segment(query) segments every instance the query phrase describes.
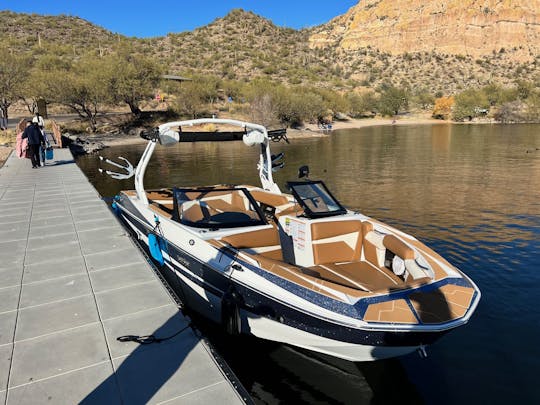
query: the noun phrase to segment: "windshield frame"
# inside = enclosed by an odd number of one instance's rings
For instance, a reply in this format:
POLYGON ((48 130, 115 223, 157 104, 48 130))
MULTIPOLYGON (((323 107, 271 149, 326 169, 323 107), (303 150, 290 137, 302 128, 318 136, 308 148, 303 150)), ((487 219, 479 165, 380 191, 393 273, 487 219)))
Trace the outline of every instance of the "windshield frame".
POLYGON ((309 218, 320 218, 346 214, 347 210, 333 195, 326 186, 322 180, 309 180, 307 181, 288 181, 287 184, 298 204, 303 208, 305 215, 309 218), (329 211, 314 211, 311 207, 306 204, 305 200, 309 200, 309 197, 302 197, 298 186, 305 186, 308 185, 313 185, 312 191, 316 191, 317 197, 321 198, 324 204, 328 206, 328 201, 331 201, 332 205, 336 205, 337 209, 329 211), (319 192, 318 191, 321 190, 326 194, 326 196, 319 192))

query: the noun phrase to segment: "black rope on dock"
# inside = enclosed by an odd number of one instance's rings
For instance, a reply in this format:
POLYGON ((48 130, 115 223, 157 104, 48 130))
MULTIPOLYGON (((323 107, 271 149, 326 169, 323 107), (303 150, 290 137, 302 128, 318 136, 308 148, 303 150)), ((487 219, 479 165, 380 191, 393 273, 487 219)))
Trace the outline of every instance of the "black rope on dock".
POLYGON ((153 335, 144 335, 140 336, 136 335, 126 335, 117 337, 117 341, 123 342, 127 342, 132 341, 143 345, 155 343, 160 343, 164 341, 169 340, 186 330, 192 325, 189 322, 185 327, 180 330, 172 335, 165 338, 158 338, 153 335))

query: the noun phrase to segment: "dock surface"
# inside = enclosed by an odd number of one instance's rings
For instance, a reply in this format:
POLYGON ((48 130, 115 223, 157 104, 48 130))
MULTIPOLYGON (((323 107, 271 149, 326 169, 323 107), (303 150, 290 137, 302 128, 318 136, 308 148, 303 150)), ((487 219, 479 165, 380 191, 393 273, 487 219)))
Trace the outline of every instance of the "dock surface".
POLYGON ((69 149, 55 149, 55 159, 43 167, 32 170, 30 160, 17 158, 13 153, 0 170, 0 404, 194 404, 242 404, 250 400, 243 399, 208 346, 193 329, 150 266, 145 257, 75 163, 69 149), (170 337, 185 328, 182 332, 163 342, 145 345, 132 342, 118 342, 117 337, 127 335, 153 335, 158 338, 170 337))

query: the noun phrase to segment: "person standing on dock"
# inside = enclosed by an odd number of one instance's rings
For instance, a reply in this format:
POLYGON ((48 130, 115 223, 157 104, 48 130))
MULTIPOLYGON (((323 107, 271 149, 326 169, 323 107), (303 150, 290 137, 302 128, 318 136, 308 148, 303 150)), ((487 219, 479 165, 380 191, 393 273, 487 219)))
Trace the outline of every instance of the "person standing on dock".
POLYGON ((17 132, 16 139, 16 155, 20 158, 26 158, 30 159, 30 151, 28 147, 28 139, 23 139, 22 136, 25 128, 32 124, 27 120, 22 120, 16 127, 17 132), (24 122, 25 127, 22 126, 24 122))
POLYGON ((46 156, 46 148, 50 147, 44 128, 45 125, 43 117, 37 113, 36 112, 36 116, 32 119, 32 124, 37 124, 43 136, 44 142, 44 144, 41 144, 40 151, 41 162, 41 166, 45 166, 46 156))
POLYGON ((45 140, 42 132, 39 127, 38 122, 32 122, 32 124, 26 127, 22 135, 22 139, 28 139, 28 146, 30 150, 30 156, 32 163, 32 168, 36 168, 40 167, 40 147, 45 144, 45 140))

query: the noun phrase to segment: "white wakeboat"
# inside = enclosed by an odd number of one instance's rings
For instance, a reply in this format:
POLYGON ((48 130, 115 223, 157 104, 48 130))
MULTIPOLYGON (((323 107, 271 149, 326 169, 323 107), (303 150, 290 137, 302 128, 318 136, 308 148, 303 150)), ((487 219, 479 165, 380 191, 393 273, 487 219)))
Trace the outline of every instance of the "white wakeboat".
POLYGON ((115 198, 113 208, 148 248, 153 258, 181 282, 179 294, 187 306, 220 324, 233 334, 244 333, 353 361, 366 361, 402 355, 425 347, 449 331, 468 322, 480 299, 480 291, 471 279, 417 239, 374 219, 343 207, 321 180, 308 180, 307 166, 300 169, 306 179, 288 182, 288 193, 283 193, 273 180, 273 171, 279 167, 282 156, 271 156, 268 132, 264 126, 233 120, 211 118, 165 123, 146 137, 149 142, 135 170, 135 190, 121 191, 115 198), (246 145, 260 147, 258 167, 261 186, 241 185, 218 185, 145 190, 143 180, 146 168, 156 146, 166 146, 181 142, 184 128, 203 124, 235 126, 244 130, 243 140, 246 145))

